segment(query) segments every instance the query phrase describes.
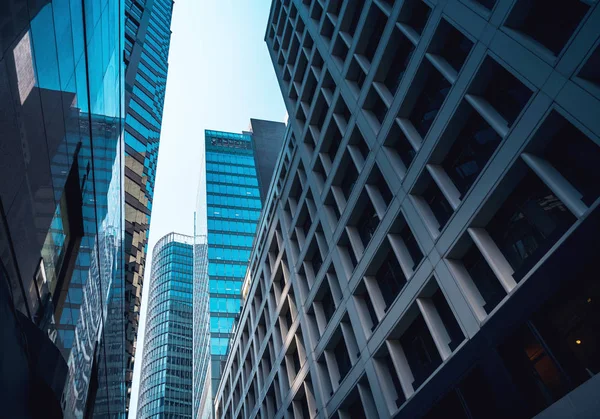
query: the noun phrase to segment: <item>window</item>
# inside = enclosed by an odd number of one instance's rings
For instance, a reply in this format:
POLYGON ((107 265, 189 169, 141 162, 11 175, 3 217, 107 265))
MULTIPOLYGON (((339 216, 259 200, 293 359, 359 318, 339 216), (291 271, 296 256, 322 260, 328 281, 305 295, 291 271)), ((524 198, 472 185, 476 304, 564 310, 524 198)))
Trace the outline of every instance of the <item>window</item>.
POLYGON ((383 298, 386 305, 386 310, 390 307, 406 284, 407 282, 393 250, 388 248, 387 253, 381 265, 375 274, 376 280, 378 284, 383 298))
POLYGON ((395 26, 391 36, 387 45, 383 56, 378 68, 375 80, 384 84, 388 90, 391 96, 394 96, 399 86, 415 48, 411 41, 395 26))
POLYGON ((559 126, 541 155, 555 168, 582 194, 582 201, 589 206, 600 196, 600 172, 597 167, 600 160, 600 147, 569 122, 556 113, 552 113, 547 125, 558 124, 559 126))
POLYGON ((404 3, 399 16, 398 21, 401 24, 405 24, 413 30, 419 35, 421 35, 429 18, 431 11, 430 7, 421 0, 409 0, 404 3))
POLYGON ((467 58, 473 46, 473 42, 446 20, 442 18, 436 32, 432 47, 430 47, 430 52, 441 57, 458 73, 461 69, 467 58))
POLYGON ((335 346, 332 351, 336 361, 340 377, 339 381, 341 382, 352 368, 352 364, 348 352, 343 336, 341 336, 338 342, 335 346))
POLYGON ((372 62, 387 22, 387 16, 374 2, 371 6, 367 15, 366 21, 361 32, 361 37, 354 53, 362 55, 367 58, 369 62, 372 62))
POLYGON ((464 266, 485 302, 483 309, 489 314, 507 294, 504 290, 496 276, 475 245, 471 245, 470 249, 466 253, 462 260, 464 266))
POLYGON ((415 79, 414 88, 420 90, 408 117, 419 134, 424 138, 429 130, 443 103, 450 90, 451 85, 428 61, 424 61, 418 75, 415 79))
POLYGON ((539 258, 548 249, 559 239, 575 220, 573 216, 562 203, 533 172, 528 172, 518 184, 511 194, 502 205, 486 228, 493 239, 500 249, 515 272, 513 276, 516 281, 520 280, 539 258))
POLYGON ((532 91, 507 70, 491 58, 487 58, 480 69, 478 76, 487 79, 487 83, 480 94, 505 120, 510 127, 513 124, 526 105, 532 95, 532 91))
POLYGON ((577 27, 590 7, 580 0, 558 0, 553 2, 552 7, 548 7, 548 3, 543 0, 528 0, 526 1, 518 2, 511 12, 506 22, 507 26, 519 31, 548 49, 556 56, 560 53, 574 33, 577 27))
POLYGON ((414 379, 412 385, 415 390, 426 380, 441 363, 441 358, 425 322, 420 313, 399 340, 401 344, 414 379))
POLYGON ((468 112, 469 116, 465 124, 456 137, 447 154, 442 163, 442 166, 460 193, 462 198, 473 184, 499 145, 502 139, 487 123, 478 113, 465 103, 459 108, 459 112, 463 111, 468 112))
POLYGON ((433 214, 439 225, 439 230, 441 230, 446 224, 453 213, 453 209, 445 198, 437 185, 428 173, 425 175, 428 180, 428 185, 422 195, 423 198, 433 214))

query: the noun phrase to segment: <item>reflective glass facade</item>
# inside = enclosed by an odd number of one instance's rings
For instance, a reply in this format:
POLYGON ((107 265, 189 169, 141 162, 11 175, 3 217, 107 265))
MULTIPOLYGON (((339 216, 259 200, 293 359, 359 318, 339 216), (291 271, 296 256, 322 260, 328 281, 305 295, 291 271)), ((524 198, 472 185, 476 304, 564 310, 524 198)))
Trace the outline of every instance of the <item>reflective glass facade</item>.
POLYGON ((123 46, 123 11, 121 2, 81 1, 49 1, 31 2, 12 0, 3 3, 1 10, 0 103, 0 322, 3 333, 0 390, 3 416, 25 418, 62 416, 68 418, 116 416, 125 412, 123 289, 123 218, 122 179, 124 74, 121 58, 123 46))
POLYGON ((126 84, 125 165, 125 268, 127 288, 125 295, 127 307, 127 324, 126 333, 128 358, 126 382, 127 388, 131 387, 143 281, 158 152, 168 65, 167 61, 170 43, 170 27, 173 5, 173 0, 125 0, 125 36, 124 61, 126 68, 125 80, 126 84))
POLYGON ((193 237, 171 233, 158 241, 153 252, 152 269, 151 273, 144 349, 137 418, 141 419, 161 417, 176 418, 192 418, 192 352, 193 312, 192 308, 193 294, 193 237))
POLYGON ((206 130, 205 136, 206 168, 206 201, 208 252, 210 331, 211 375, 213 392, 217 388, 222 373, 220 363, 226 359, 230 335, 241 306, 241 290, 251 249, 257 222, 261 209, 261 204, 258 179, 251 135, 228 133, 206 130))

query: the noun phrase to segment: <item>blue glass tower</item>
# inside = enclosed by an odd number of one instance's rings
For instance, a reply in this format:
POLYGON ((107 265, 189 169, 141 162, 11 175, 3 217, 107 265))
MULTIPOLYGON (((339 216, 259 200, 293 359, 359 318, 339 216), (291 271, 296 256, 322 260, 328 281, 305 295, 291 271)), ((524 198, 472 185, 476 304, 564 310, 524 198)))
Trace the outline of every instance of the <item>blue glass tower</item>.
POLYGON ((206 185, 208 240, 208 261, 210 304, 210 338, 212 390, 216 390, 222 374, 220 365, 226 358, 231 333, 241 305, 241 290, 254 237, 257 221, 260 215, 261 207, 259 187, 251 135, 228 133, 206 130, 205 135, 206 165, 206 185))
POLYGON ((1 5, 0 104, 0 301, 0 328, 4 336, 0 358, 0 391, 3 417, 33 418, 40 417, 118 417, 125 412, 124 322, 123 241, 123 178, 124 72, 121 60, 123 48, 123 5, 119 2, 104 2, 101 7, 94 1, 37 1, 7 0, 1 5))
POLYGON ((129 391, 132 379, 146 256, 160 136, 168 66, 168 56, 170 44, 170 25, 173 7, 173 0, 125 0, 125 37, 124 62, 126 67, 125 82, 126 123, 125 128, 125 231, 126 316, 127 320, 126 335, 126 349, 128 353, 126 384, 129 391))
MULTIPOLYGON (((269 188, 276 158, 284 138, 285 124, 276 122, 251 119, 250 130, 241 134, 205 130, 205 159, 199 186, 196 219, 196 236, 208 243, 206 254, 199 252, 194 263, 203 268, 208 260, 208 277, 199 269, 197 284, 207 284, 207 302, 201 299, 205 295, 200 288, 194 301, 198 314, 196 323, 200 329, 204 319, 203 313, 209 312, 210 363, 206 369, 203 362, 208 359, 208 338, 206 343, 198 342, 198 366, 194 368, 194 380, 203 384, 195 386, 194 418, 203 418, 209 416, 211 403, 205 402, 208 397, 213 398, 222 374, 222 363, 226 360, 229 343, 242 302, 241 291, 254 238, 256 227, 262 208, 261 199, 269 188)), ((200 331, 197 336, 208 336, 200 331)))
POLYGON ((140 419, 162 417, 175 418, 192 418, 192 343, 193 321, 193 238, 174 233, 170 233, 159 240, 154 247, 150 283, 144 350, 137 417, 140 419))

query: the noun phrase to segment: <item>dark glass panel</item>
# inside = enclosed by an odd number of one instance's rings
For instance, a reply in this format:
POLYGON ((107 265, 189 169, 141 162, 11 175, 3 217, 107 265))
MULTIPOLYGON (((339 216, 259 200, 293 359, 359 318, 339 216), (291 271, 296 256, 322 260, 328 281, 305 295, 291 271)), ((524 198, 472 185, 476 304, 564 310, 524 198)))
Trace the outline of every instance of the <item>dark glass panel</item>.
POLYGON ((589 206, 600 196, 600 170, 598 170, 598 165, 600 161, 600 147, 571 124, 565 121, 565 125, 554 136, 551 142, 545 149, 543 157, 549 161, 582 195, 582 201, 589 206))
POLYGON ((342 337, 335 347, 333 351, 338 367, 339 372, 340 376, 340 382, 343 380, 351 368, 352 366, 350 358, 343 337, 342 337))
POLYGON ((507 122, 510 127, 513 124, 529 100, 532 94, 530 90, 506 69, 493 61, 490 71, 492 75, 490 81, 482 95, 507 122))
POLYGON ((472 245, 470 249, 463 258, 462 261, 466 269, 479 291, 485 302, 483 309, 489 314, 507 294, 502 287, 496 276, 475 245, 472 245))
POLYGON ((513 276, 518 282, 533 265, 565 232, 576 220, 563 204, 533 172, 529 172, 519 183, 511 194, 502 205, 486 228, 514 270, 513 276))
POLYGON ((499 145, 502 139, 487 123, 477 112, 472 111, 470 116, 466 124, 460 132, 451 147, 442 164, 446 172, 463 197, 475 181, 499 145))
POLYGON ((557 55, 559 54, 571 37, 579 24, 590 7, 579 0, 556 0, 552 2, 552 7, 548 7, 548 2, 543 0, 527 0, 518 5, 511 14, 508 25, 518 30, 531 37, 557 55))
POLYGON ((357 227, 360 236, 363 243, 364 247, 366 247, 375 233, 380 221, 378 216, 370 201, 366 203, 366 206, 361 216, 357 227))
POLYGON ((386 305, 386 309, 389 308, 400 292, 406 284, 406 280, 395 255, 393 251, 390 249, 383 263, 376 274, 376 280, 379 285, 382 296, 386 305))
POLYGON ((423 139, 429 130, 451 87, 450 83, 436 70, 430 66, 429 72, 421 91, 410 114, 409 119, 412 123, 423 139))
POLYGON ((453 210, 433 180, 431 180, 429 185, 422 195, 429 206, 440 226, 440 231, 446 224, 453 213, 453 210))
POLYGON ((417 318, 406 331, 400 340, 403 349, 414 379, 412 384, 414 389, 418 388, 433 372, 441 363, 441 358, 436 347, 423 318, 420 314, 417 318))

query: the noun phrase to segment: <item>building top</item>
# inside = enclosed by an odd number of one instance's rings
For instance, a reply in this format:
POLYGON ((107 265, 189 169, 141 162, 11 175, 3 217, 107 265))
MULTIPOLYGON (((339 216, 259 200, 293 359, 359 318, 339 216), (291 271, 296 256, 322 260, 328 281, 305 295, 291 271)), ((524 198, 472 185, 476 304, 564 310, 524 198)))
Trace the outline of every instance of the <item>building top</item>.
POLYGON ((167 234, 157 241, 154 247, 154 253, 158 251, 162 247, 168 243, 175 242, 192 245, 194 244, 194 239, 193 237, 174 232, 172 232, 167 234))

